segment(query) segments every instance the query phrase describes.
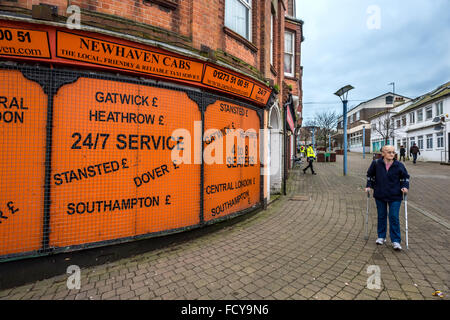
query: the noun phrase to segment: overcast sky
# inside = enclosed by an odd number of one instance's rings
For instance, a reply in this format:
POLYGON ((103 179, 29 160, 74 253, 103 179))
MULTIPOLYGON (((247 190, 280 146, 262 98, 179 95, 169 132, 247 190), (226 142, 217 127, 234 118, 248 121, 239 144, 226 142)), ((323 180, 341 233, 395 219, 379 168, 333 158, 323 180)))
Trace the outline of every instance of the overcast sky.
POLYGON ((342 115, 342 104, 337 96, 333 95, 338 89, 348 84, 356 88, 349 93, 349 109, 364 101, 393 90, 390 82, 395 82, 395 92, 408 97, 413 98, 423 94, 450 80, 450 0, 297 0, 297 17, 304 21, 304 32, 305 40, 302 44, 303 88, 303 112, 304 122, 314 117, 314 113, 332 109, 342 115))

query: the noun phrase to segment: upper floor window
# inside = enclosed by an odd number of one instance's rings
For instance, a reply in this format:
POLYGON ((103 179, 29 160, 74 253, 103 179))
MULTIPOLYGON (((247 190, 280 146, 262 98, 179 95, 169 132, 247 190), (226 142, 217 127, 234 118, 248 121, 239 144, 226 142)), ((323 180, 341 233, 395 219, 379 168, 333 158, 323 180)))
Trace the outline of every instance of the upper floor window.
POLYGON ((423 121, 423 109, 421 109, 417 111, 417 121, 419 122, 423 121))
POLYGON ((386 104, 393 104, 393 101, 394 97, 392 96, 386 96, 385 101, 386 99, 386 104))
POLYGON ((291 17, 296 17, 296 0, 288 0, 287 9, 287 15, 291 17))
POLYGON ((270 63, 273 67, 274 63, 274 32, 273 34, 274 28, 274 24, 275 18, 274 20, 274 15, 272 12, 271 16, 270 29, 270 63))
POLYGON ((432 118, 432 106, 428 106, 430 107, 426 107, 426 120, 428 120, 432 118))
POLYGON ((231 29, 246 39, 251 41, 251 0, 225 0, 225 26, 231 29))
POLYGON ((415 122, 415 114, 416 113, 412 112, 409 114, 409 120, 410 124, 414 124, 415 122))
POLYGON ((439 101, 441 102, 438 102, 435 104, 436 108, 436 116, 439 116, 443 114, 443 101, 439 101))
POLYGON ((360 112, 359 110, 356 114, 356 121, 359 121, 360 119, 360 112))
POLYGON ((294 76, 294 69, 295 59, 294 61, 295 55, 295 49, 294 51, 295 43, 294 34, 295 33, 286 31, 285 34, 285 44, 284 65, 284 72, 286 76, 294 76))
POLYGON ((402 126, 406 126, 407 123, 406 116, 405 114, 404 117, 403 115, 401 119, 402 123, 402 126))

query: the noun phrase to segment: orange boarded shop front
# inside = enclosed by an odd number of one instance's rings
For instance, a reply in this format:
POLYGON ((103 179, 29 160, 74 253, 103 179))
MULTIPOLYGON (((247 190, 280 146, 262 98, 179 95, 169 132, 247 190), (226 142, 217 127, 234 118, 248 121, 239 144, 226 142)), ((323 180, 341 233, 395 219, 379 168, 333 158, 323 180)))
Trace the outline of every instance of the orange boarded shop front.
POLYGON ((205 113, 204 154, 205 167, 204 172, 204 220, 208 221, 250 208, 260 202, 260 181, 259 138, 260 120, 256 111, 236 104, 219 100, 208 106, 205 113))
POLYGON ((0 256, 4 255, 34 251, 41 248, 43 224, 44 189, 47 106, 47 98, 39 84, 25 78, 20 71, 6 70, 0 70, 0 209, 0 256))
POLYGON ((51 188, 52 202, 50 217, 50 246, 58 247, 105 241, 195 225, 199 223, 200 201, 200 164, 174 164, 171 159, 171 153, 174 148, 180 148, 179 140, 171 134, 180 127, 194 133, 194 123, 202 118, 197 105, 184 92, 135 84, 95 79, 81 78, 75 83, 63 86, 54 98, 53 157, 51 188))

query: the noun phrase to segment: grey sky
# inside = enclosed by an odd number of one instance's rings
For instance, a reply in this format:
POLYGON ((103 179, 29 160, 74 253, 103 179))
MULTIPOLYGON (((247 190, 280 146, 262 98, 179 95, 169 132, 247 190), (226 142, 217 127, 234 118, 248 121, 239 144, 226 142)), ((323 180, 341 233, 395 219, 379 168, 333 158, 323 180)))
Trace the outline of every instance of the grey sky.
POLYGON ((304 32, 305 40, 302 44, 303 88, 303 113, 304 121, 310 120, 317 111, 334 110, 342 114, 342 103, 333 93, 343 86, 349 84, 356 88, 349 93, 349 109, 362 102, 350 100, 367 100, 393 90, 388 84, 394 81, 396 93, 412 98, 427 92, 450 80, 450 0, 297 0, 297 16, 304 21, 304 32), (380 19, 376 20, 378 10, 380 19))

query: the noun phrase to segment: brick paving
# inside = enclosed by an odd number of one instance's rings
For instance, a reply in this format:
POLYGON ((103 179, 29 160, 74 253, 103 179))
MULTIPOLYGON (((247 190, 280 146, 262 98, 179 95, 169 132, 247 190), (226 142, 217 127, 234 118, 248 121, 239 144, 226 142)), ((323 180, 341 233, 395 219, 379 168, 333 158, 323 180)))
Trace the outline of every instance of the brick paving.
MULTIPOLYGON (((366 209, 366 197, 363 191, 365 173, 370 163, 370 154, 364 161, 359 154, 349 154, 349 173, 345 178, 342 174, 342 156, 338 156, 337 163, 315 163, 318 175, 314 176, 294 170, 290 178, 288 195, 272 203, 268 209, 237 223, 180 244, 175 244, 143 254, 98 266, 81 270, 81 290, 67 290, 67 274, 0 292, 0 299, 96 299, 205 299, 209 300, 232 299, 354 300, 369 299, 392 300, 396 299, 441 300, 431 294, 437 289, 447 294, 443 299, 448 300, 450 264, 449 228, 444 224, 450 221, 449 207, 450 167, 432 163, 406 164, 412 178, 409 202, 423 212, 408 206, 409 238, 409 250, 395 252, 389 244, 380 247, 376 246, 376 209, 372 198, 370 203, 369 240, 364 240, 364 217, 366 209), (379 266, 381 273, 381 289, 367 289, 368 266, 379 266), (295 196, 306 196, 307 201, 289 200, 295 196)), ((402 204, 401 215, 402 234, 404 250, 403 209, 402 204)))

